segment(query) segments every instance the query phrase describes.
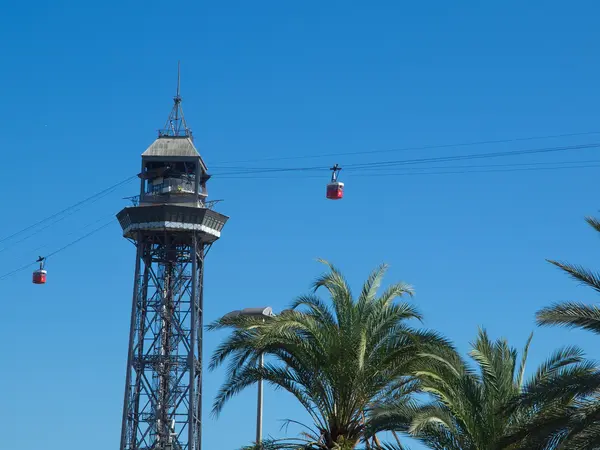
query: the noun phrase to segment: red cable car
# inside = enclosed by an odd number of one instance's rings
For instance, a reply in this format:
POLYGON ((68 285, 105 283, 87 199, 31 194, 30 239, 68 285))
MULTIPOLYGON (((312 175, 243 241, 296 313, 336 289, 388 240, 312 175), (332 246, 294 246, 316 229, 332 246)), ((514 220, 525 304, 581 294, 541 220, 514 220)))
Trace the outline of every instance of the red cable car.
POLYGON ((338 200, 343 198, 344 190, 344 183, 337 181, 338 173, 341 169, 336 163, 335 166, 331 168, 332 172, 332 176, 331 181, 327 186, 326 194, 326 198, 332 200, 338 200))
POLYGON ((33 283, 36 284, 46 284, 47 272, 44 268, 44 264, 45 258, 40 256, 37 261, 41 264, 39 269, 34 271, 33 274, 33 283))

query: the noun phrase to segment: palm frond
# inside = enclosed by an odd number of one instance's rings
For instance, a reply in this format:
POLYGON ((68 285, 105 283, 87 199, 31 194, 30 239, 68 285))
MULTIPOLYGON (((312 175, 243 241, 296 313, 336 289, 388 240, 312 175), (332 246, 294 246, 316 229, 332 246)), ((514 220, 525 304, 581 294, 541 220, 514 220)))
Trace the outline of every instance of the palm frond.
POLYGON ((444 427, 452 433, 457 433, 455 424, 455 420, 451 412, 445 406, 434 404, 430 404, 419 407, 412 418, 408 433, 419 435, 424 430, 434 424, 437 426, 444 427))
POLYGON ((290 305, 290 309, 296 309, 302 307, 306 307, 310 312, 312 314, 320 320, 329 325, 337 325, 337 322, 329 305, 328 305, 316 295, 303 295, 296 298, 296 300, 290 305))
POLYGON ((569 275, 574 279, 581 282, 583 284, 593 288, 598 292, 600 292, 600 275, 589 270, 582 266, 570 264, 565 262, 561 262, 553 260, 546 260, 561 269, 569 275))
POLYGON ((579 328, 591 331, 600 335, 600 308, 594 305, 586 305, 581 303, 565 302, 566 303, 555 304, 549 307, 544 308, 536 313, 536 320, 539 325, 560 325, 572 328, 579 328))
POLYGON ((600 220, 599 220, 596 218, 589 216, 585 219, 587 223, 597 231, 600 232, 600 220))
POLYGON ((527 357, 528 359, 529 348, 533 338, 533 331, 529 337, 522 352, 522 355, 517 377, 516 384, 519 388, 522 387, 524 379, 527 357))
POLYGON ((584 356, 583 352, 580 348, 573 346, 568 346, 554 351, 552 355, 538 367, 536 372, 523 388, 523 390, 528 390, 537 385, 541 382, 548 379, 556 374, 562 368, 584 362, 583 356, 584 356))
POLYGON ((363 285, 362 290, 358 298, 358 304, 360 309, 364 308, 366 304, 372 302, 376 297, 377 291, 381 284, 384 275, 388 268, 387 264, 382 264, 373 271, 369 276, 363 285))
POLYGON ((600 372, 596 370, 595 366, 592 362, 587 361, 576 364, 570 365, 559 370, 552 376, 545 377, 536 383, 527 384, 522 393, 514 399, 519 407, 534 407, 558 401, 569 401, 575 398, 588 396, 600 389, 600 372))
POLYGON ((414 290, 413 286, 409 284, 404 282, 399 282, 401 283, 396 283, 388 287, 382 294, 379 299, 379 302, 387 305, 392 302, 397 298, 407 295, 411 297, 414 295, 414 290))

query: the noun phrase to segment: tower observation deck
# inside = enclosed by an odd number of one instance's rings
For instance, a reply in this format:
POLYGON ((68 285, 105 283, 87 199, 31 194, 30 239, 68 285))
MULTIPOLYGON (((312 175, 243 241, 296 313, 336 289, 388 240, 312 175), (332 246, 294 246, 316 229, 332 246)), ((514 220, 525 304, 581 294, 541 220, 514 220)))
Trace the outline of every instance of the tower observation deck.
POLYGON ((124 236, 135 244, 136 250, 133 296, 121 434, 120 450, 201 450, 202 380, 203 271, 206 252, 219 237, 228 217, 215 211, 207 200, 206 182, 210 179, 207 167, 197 150, 183 114, 178 80, 174 105, 164 128, 159 131, 158 137, 142 155, 139 202, 136 206, 126 207, 117 214, 124 236))

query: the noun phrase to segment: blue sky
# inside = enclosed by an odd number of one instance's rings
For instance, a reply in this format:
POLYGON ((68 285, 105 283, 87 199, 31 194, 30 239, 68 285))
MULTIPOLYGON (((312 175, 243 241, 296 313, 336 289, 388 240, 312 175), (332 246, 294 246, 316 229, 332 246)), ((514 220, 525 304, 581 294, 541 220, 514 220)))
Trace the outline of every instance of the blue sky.
MULTIPOLYGON (((212 199, 225 199, 220 210, 232 217, 206 263, 206 321, 245 306, 270 305, 281 311, 323 270, 314 260, 320 256, 337 264, 356 287, 382 261, 391 265, 387 280, 413 283, 426 326, 443 332, 466 351, 480 324, 520 348, 533 328, 535 310, 560 300, 596 301, 592 293, 576 286, 543 259, 565 259, 594 267, 597 239, 582 218, 597 211, 597 168, 414 175, 343 172, 347 197, 339 203, 324 200, 326 172, 291 174, 286 178, 218 178, 219 166, 310 167, 597 143, 600 134, 497 144, 265 162, 265 158, 294 157, 599 131, 598 6, 593 1, 565 2, 377 2, 177 2, 33 2, 4 4, 0 30, 3 53, 0 89, 4 195, 0 239, 139 171, 140 155, 166 120, 174 93, 177 59, 181 59, 184 109, 198 147, 215 174, 208 187, 212 199)), ((32 286, 28 270, 1 281, 0 351, 3 357, 0 390, 0 432, 8 449, 32 450, 44 447, 102 449, 118 447, 134 259, 133 249, 114 224, 52 258, 46 287, 32 286)), ((137 183, 130 183, 30 238, 0 249, 0 273, 5 273, 67 243, 100 224, 128 203, 122 197, 136 194, 137 183)), ((254 439, 255 390, 250 390, 232 401, 217 421, 205 414, 204 445, 210 449, 233 449, 254 439)), ((532 368, 558 346, 577 342, 598 359, 592 335, 556 329, 536 329, 530 363, 532 368)), ((287 395, 267 389, 265 401, 265 434, 280 435, 281 418, 304 418, 301 410, 287 395)), ((429 165, 433 166, 599 160, 595 149, 429 165)), ((209 409, 224 374, 217 372, 205 376, 205 412, 209 409)), ((223 336, 209 333, 204 346, 207 356, 223 336)))

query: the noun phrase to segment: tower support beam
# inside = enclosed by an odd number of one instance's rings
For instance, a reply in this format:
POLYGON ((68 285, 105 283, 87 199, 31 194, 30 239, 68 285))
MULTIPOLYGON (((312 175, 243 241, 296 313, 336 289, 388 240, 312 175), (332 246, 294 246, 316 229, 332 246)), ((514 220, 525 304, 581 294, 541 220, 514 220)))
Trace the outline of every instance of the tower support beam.
POLYGON ((138 233, 134 295, 123 413, 123 425, 120 450, 201 450, 201 329, 203 320, 202 301, 202 277, 204 256, 208 246, 199 238, 198 232, 157 234, 153 232, 138 233))

